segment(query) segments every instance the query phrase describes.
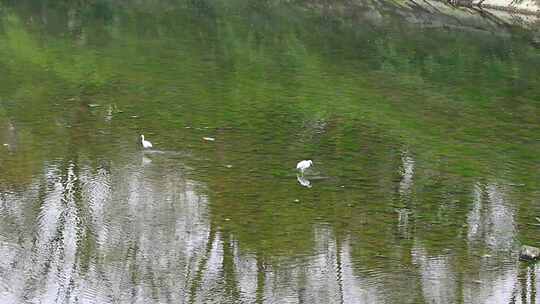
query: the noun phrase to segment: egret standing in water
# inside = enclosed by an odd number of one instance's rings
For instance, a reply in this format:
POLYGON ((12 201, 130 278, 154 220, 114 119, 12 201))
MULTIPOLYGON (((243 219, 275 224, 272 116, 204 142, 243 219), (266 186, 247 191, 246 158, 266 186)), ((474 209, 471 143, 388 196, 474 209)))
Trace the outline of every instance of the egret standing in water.
POLYGON ((153 146, 151 142, 146 140, 145 141, 144 135, 141 134, 141 141, 143 148, 148 149, 148 148, 152 148, 153 146))
POLYGON ((312 166, 313 164, 312 160, 302 160, 297 164, 296 169, 300 171, 303 176, 305 170, 312 166))

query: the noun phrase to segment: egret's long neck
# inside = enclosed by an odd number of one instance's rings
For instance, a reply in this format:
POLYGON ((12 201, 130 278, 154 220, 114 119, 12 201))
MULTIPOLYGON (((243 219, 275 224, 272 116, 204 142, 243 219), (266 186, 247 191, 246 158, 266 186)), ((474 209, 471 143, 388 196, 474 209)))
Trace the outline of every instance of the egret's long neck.
POLYGON ((144 135, 141 135, 141 138, 143 142, 144 140, 144 135))

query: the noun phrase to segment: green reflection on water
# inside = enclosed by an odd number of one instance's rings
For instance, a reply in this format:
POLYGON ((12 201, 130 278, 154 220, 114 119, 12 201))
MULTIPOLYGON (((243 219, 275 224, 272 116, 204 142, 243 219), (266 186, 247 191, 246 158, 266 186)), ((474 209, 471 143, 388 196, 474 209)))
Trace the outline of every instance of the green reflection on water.
MULTIPOLYGON (((350 243, 353 262, 360 269, 377 269, 398 279, 401 271, 414 265, 413 249, 419 242, 433 256, 451 250, 464 259, 455 266, 458 270, 476 262, 468 256, 468 215, 474 208, 474 192, 487 199, 502 191, 516 222, 517 234, 511 236, 512 247, 502 246, 508 252, 517 241, 538 243, 537 228, 529 226, 538 214, 540 83, 540 54, 520 32, 511 37, 444 29, 418 28, 395 18, 381 26, 306 10, 300 5, 253 5, 197 2, 193 5, 164 2, 154 6, 125 5, 116 7, 103 0, 97 4, 33 7, 31 1, 26 5, 7 5, 1 9, 0 48, 0 123, 6 130, 0 137, 6 143, 13 137, 12 151, 0 156, 1 182, 5 187, 25 185, 50 159, 89 159, 94 165, 104 160, 123 163, 126 151, 135 152, 138 135, 144 132, 161 151, 190 154, 183 161, 191 167, 190 177, 206 185, 212 229, 237 240, 240 248, 268 264, 278 264, 282 257, 313 256, 316 239, 314 227, 331 227, 337 244, 350 243), (298 160, 310 158, 315 162, 311 189, 299 187, 293 168, 298 160), (414 178, 408 185, 405 179, 406 159, 414 163, 414 178), (202 141, 205 136, 216 137, 215 143, 202 141)), ((91 240, 84 251, 92 252, 91 240)), ((235 278, 225 279, 229 287, 235 278)))

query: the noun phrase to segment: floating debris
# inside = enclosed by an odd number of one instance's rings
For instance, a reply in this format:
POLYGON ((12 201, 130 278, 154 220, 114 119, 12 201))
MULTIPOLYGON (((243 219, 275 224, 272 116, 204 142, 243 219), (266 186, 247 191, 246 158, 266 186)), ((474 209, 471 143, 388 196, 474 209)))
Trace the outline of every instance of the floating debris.
POLYGON ((294 202, 297 203, 301 201, 299 199, 295 199, 294 202))
POLYGON ((101 106, 98 104, 88 104, 88 107, 93 108, 101 106))
POLYGON ((134 115, 132 115, 131 118, 138 118, 140 116, 134 115))
POLYGON ((209 141, 215 141, 215 138, 209 137, 203 137, 204 140, 209 141))
POLYGON ((230 221, 230 218, 225 218, 225 221, 230 221))
POLYGON ((234 166, 230 165, 226 165, 227 168, 232 168, 234 166))

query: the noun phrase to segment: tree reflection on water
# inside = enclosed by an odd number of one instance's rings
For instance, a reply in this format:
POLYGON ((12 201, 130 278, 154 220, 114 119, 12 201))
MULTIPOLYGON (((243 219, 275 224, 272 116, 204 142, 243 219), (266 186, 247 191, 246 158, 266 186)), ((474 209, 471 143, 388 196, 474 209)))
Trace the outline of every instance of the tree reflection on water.
POLYGON ((96 1, 18 2, 0 1, 0 209, 0 303, 538 303, 538 266, 517 262, 518 242, 539 240, 533 222, 538 202, 537 106, 539 57, 526 32, 513 33, 511 27, 472 11, 457 10, 439 2, 427 10, 394 2, 329 3, 314 1, 284 4, 275 1, 255 2, 96 1), (315 171, 305 179, 295 175, 294 163, 313 155, 315 171), (151 134, 157 150, 143 152, 136 144, 140 133, 151 134), (460 19, 442 12, 447 9, 467 15, 460 19), (216 141, 200 141, 211 135, 216 141))

